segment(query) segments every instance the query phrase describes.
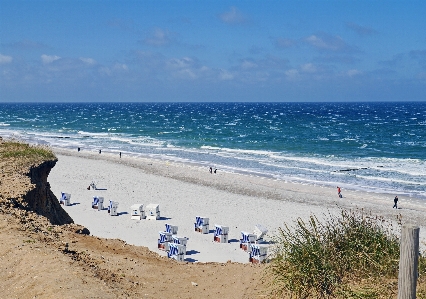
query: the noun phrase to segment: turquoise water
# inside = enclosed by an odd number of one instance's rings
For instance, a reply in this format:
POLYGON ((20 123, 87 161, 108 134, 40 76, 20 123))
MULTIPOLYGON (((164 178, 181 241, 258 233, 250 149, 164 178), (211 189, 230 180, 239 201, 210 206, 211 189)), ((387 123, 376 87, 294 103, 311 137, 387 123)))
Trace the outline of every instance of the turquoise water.
POLYGON ((426 199, 426 102, 405 103, 114 103, 0 104, 0 136, 18 138, 33 143, 41 143, 53 146, 76 149, 80 147, 84 151, 121 152, 126 155, 139 155, 216 167, 220 171, 240 172, 283 180, 331 186, 340 185, 344 188, 413 196, 426 199))

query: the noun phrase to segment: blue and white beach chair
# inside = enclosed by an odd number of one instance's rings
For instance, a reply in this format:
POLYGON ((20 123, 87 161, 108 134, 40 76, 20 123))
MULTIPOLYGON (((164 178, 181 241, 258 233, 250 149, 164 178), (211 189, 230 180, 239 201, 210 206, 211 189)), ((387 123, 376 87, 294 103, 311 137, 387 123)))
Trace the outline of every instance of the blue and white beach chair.
POLYGON ((71 194, 66 193, 62 192, 61 191, 61 195, 60 204, 62 204, 66 206, 69 206, 70 204, 70 200, 71 194))
POLYGON ((98 208, 99 198, 96 196, 93 197, 92 207, 93 209, 97 209, 98 208))
POLYGON ((266 258, 267 258, 267 253, 268 247, 264 245, 252 244, 250 244, 249 261, 256 264, 265 262, 266 258))
POLYGON ((250 251, 250 244, 252 244, 256 243, 256 236, 255 234, 251 234, 247 232, 241 231, 242 237, 240 240, 240 248, 248 252, 250 251))
POLYGON ((224 226, 220 225, 215 225, 214 237, 214 241, 220 243, 228 243, 228 239, 229 227, 224 226))
POLYGON ((178 228, 178 226, 176 226, 169 224, 165 224, 166 229, 165 231, 173 234, 177 234, 178 228))
POLYGON ((208 234, 209 232, 209 218, 204 217, 196 216, 196 220, 194 224, 195 231, 200 232, 204 234, 208 234))
POLYGON ((172 234, 169 232, 159 232, 158 246, 158 250, 159 249, 167 251, 169 248, 169 242, 172 242, 172 234))
POLYGON ((183 253, 185 256, 186 252, 186 247, 188 239, 189 238, 184 237, 172 236, 173 242, 175 244, 179 244, 183 246, 184 246, 183 253))
POLYGON ((178 261, 184 261, 185 254, 186 248, 184 245, 173 243, 169 243, 169 250, 167 254, 169 258, 172 258, 178 261))

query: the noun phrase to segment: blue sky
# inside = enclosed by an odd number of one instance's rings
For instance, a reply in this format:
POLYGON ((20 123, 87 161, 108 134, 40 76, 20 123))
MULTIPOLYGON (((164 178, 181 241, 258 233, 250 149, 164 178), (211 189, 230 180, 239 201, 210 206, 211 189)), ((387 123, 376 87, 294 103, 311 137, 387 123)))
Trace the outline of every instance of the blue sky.
POLYGON ((0 0, 0 102, 94 102, 98 101, 151 102, 194 101, 200 102, 223 101, 281 101, 426 101, 426 1, 177 1, 109 1, 105 0, 91 1, 10 1, 0 0))

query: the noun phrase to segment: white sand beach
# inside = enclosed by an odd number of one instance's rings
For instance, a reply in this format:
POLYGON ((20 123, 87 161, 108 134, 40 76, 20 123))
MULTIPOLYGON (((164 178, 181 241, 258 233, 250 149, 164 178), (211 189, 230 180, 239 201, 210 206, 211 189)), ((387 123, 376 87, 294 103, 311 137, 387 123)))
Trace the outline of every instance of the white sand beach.
POLYGON ((291 224, 299 217, 306 219, 312 214, 320 218, 329 213, 338 213, 341 208, 361 208, 391 220, 401 217, 403 222, 411 222, 420 226, 422 249, 426 247, 426 201, 398 195, 399 199, 399 209, 392 209, 394 195, 369 193, 358 191, 349 191, 342 188, 343 198, 338 198, 336 189, 325 187, 284 182, 270 179, 223 172, 219 169, 217 174, 210 174, 206 167, 123 155, 122 159, 115 153, 80 152, 61 149, 53 149, 59 159, 48 178, 52 190, 59 199, 62 192, 71 193, 71 206, 64 207, 75 222, 88 228, 93 236, 108 238, 117 238, 138 246, 145 246, 165 257, 166 252, 156 249, 160 231, 164 231, 166 223, 178 226, 178 236, 188 237, 186 261, 193 262, 248 262, 249 255, 238 247, 242 231, 252 232, 256 224, 261 224, 269 229, 267 240, 281 226, 285 223, 291 224), (195 216, 202 216, 210 218, 210 232, 214 229, 215 224, 229 226, 229 244, 213 243, 213 233, 203 234, 194 231, 195 216), (137 202, 146 205, 151 203, 160 204, 161 220, 132 220, 130 207, 137 202), (110 200, 118 202, 118 216, 110 216, 106 210, 100 211, 91 208, 93 196, 104 196, 106 207, 110 200), (96 182, 98 190, 86 190, 92 181, 96 182))

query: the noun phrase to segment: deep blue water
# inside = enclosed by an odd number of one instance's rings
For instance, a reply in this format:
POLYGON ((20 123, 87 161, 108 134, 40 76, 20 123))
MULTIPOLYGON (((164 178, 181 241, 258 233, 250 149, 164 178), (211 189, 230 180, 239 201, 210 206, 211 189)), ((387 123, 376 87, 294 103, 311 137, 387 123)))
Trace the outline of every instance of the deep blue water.
POLYGON ((0 104, 0 136, 17 138, 33 143, 44 143, 55 147, 80 148, 84 151, 99 151, 148 156, 216 167, 220 171, 241 172, 284 180, 334 186, 339 185, 345 188, 394 194, 403 194, 426 199, 426 102, 395 103, 114 103, 0 104))

